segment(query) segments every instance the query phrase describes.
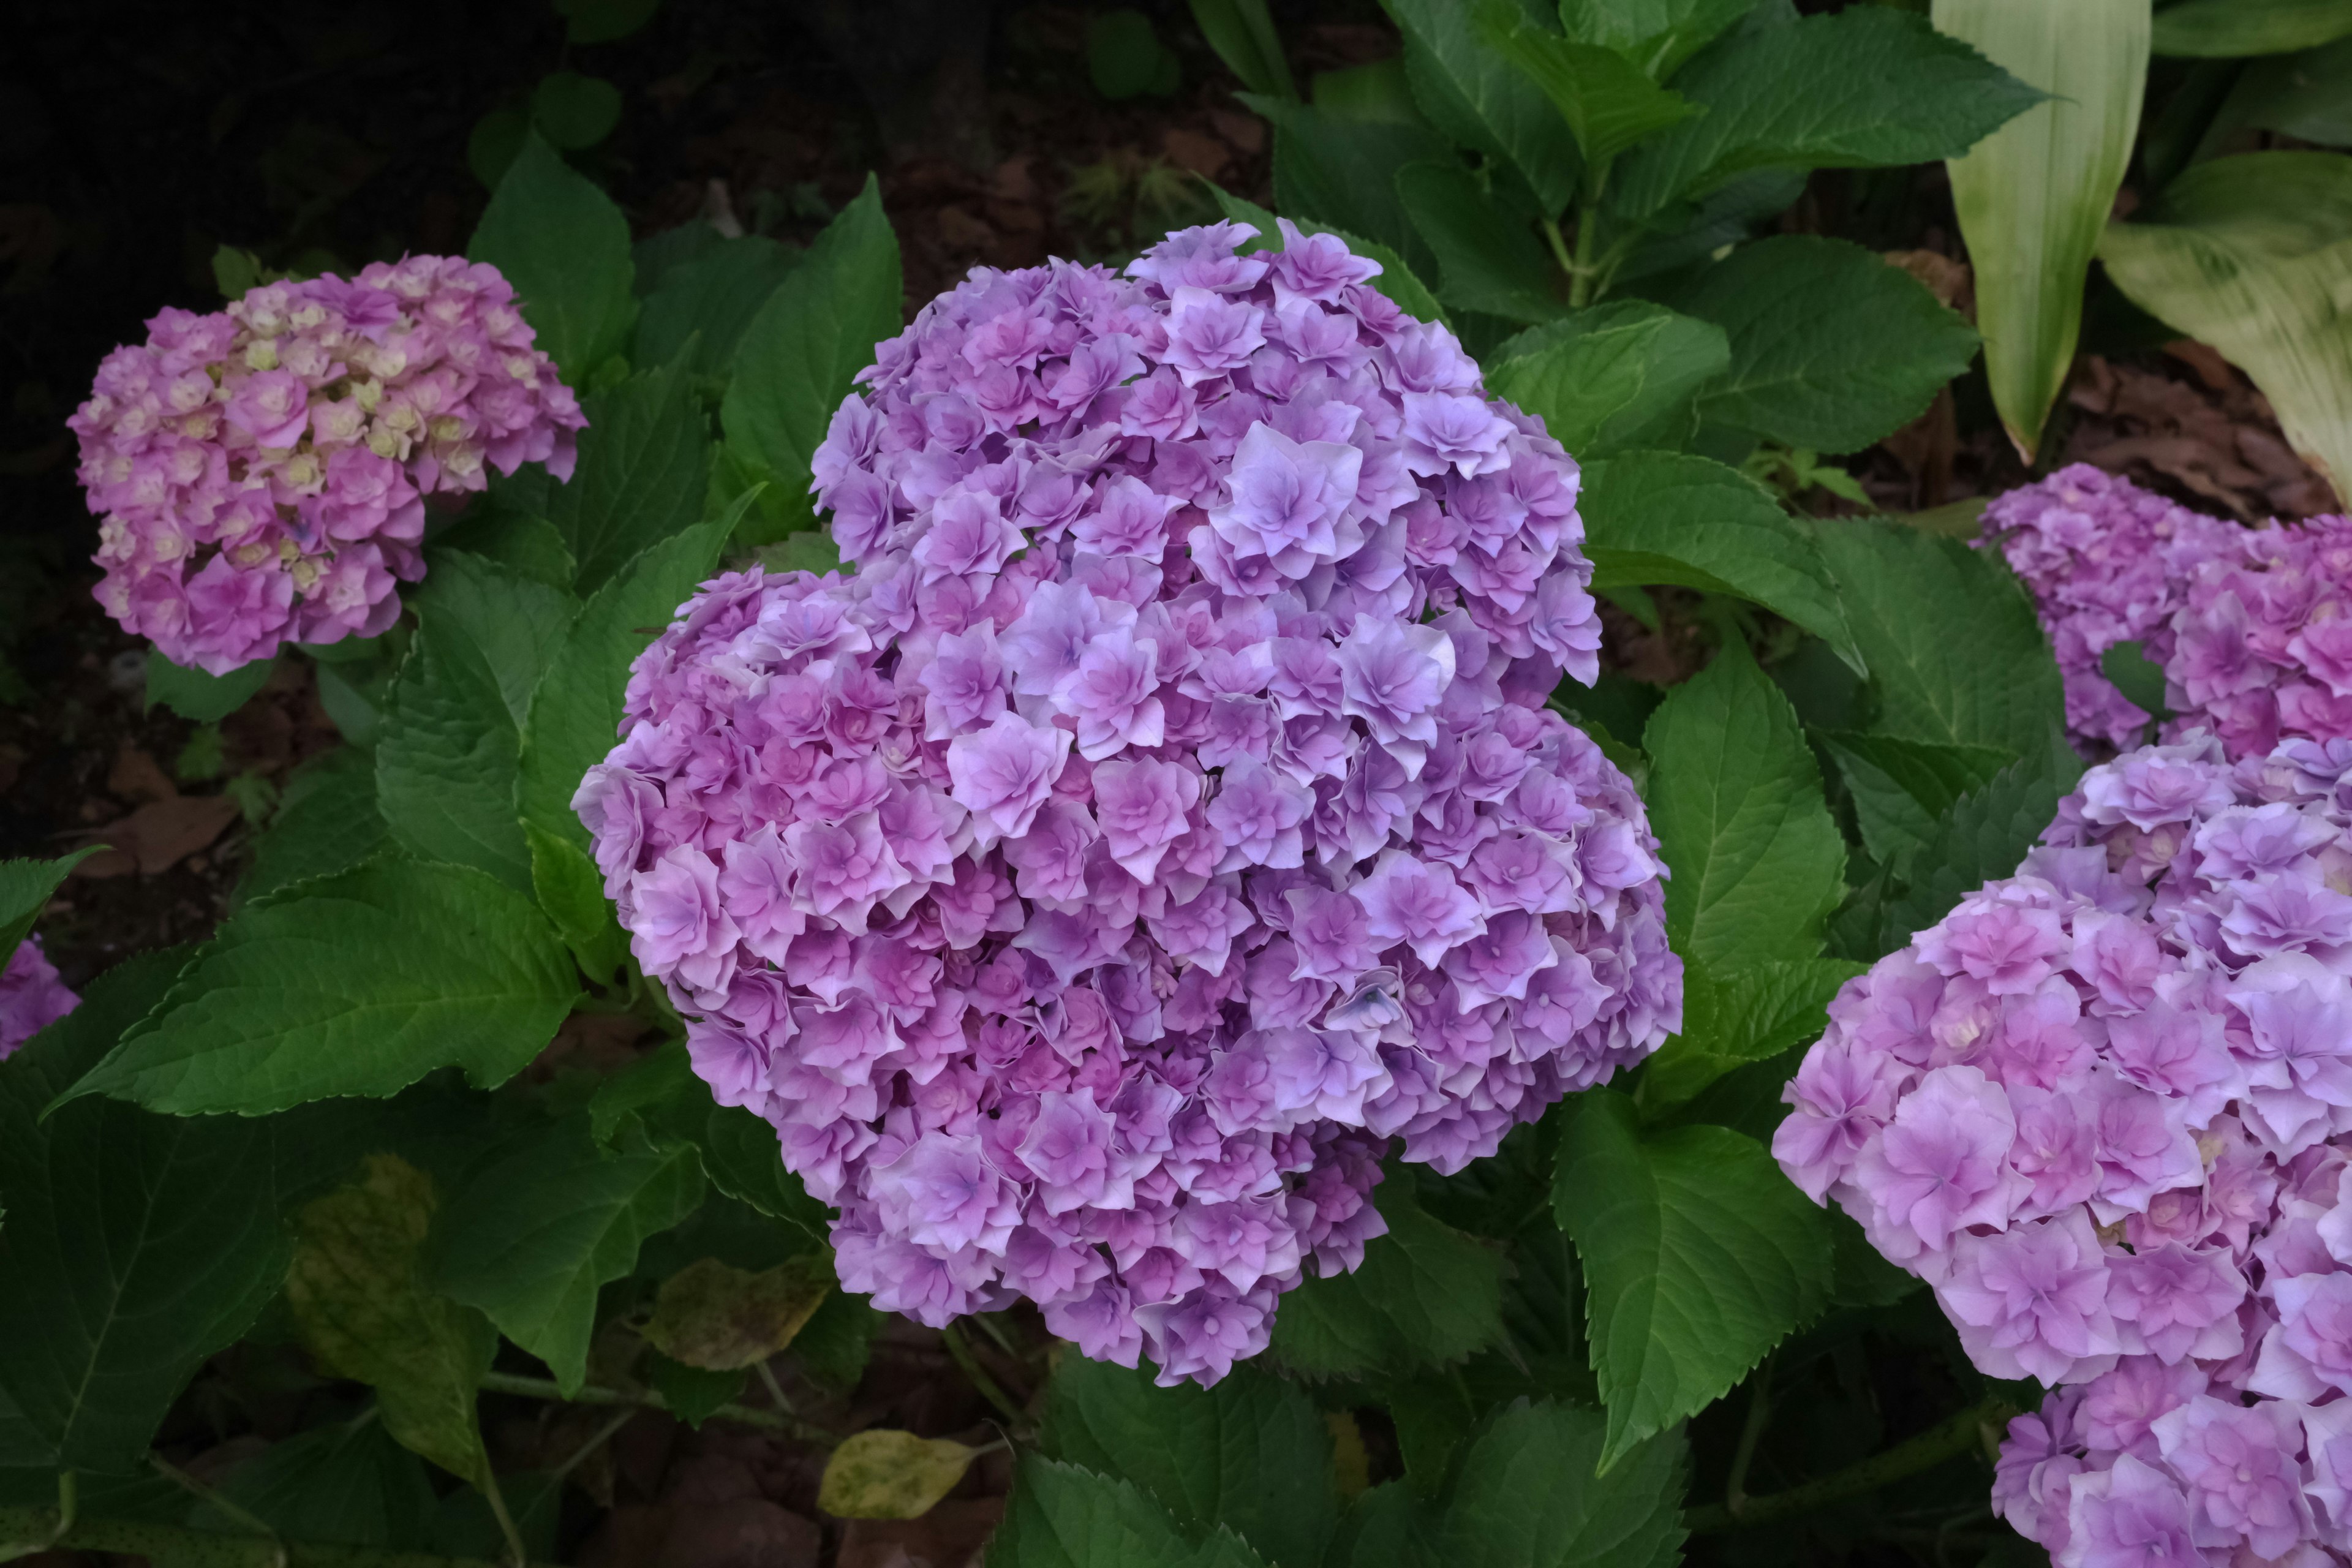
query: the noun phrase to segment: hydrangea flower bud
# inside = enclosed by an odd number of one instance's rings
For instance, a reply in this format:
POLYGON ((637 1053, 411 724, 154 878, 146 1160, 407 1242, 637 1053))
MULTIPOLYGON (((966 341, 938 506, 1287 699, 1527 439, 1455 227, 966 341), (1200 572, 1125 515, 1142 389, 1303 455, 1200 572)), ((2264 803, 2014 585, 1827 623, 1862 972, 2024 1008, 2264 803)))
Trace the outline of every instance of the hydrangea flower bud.
POLYGON ((2016 875, 1990 884, 1847 987, 1784 1097, 1793 1108, 1773 1142, 1784 1170, 1817 1201, 1836 1200, 1885 1255, 1927 1282, 1981 1372, 2055 1386, 2040 1413, 2012 1421, 1995 1479, 1995 1506, 2061 1563, 2340 1562, 2352 1545, 2352 743, 2293 740, 2232 764, 2218 738, 2200 731, 2092 769, 2016 875))
POLYGON ((35 1034, 73 1010, 80 999, 64 985, 55 967, 47 961, 36 936, 19 942, 0 972, 0 1059, 5 1059, 35 1034))
POLYGON ((1026 1296, 1087 1354, 1209 1383, 1267 1343, 1277 1298, 1307 1271, 1351 1268, 1383 1226, 1368 1198, 1390 1146, 1446 1173, 1494 1150, 1509 1128, 1653 1050, 1680 1024, 1680 964, 1665 945, 1658 849, 1635 792, 1591 740, 1543 704, 1566 673, 1591 681, 1598 643, 1572 461, 1534 420, 1486 396, 1456 341, 1367 287, 1378 265, 1285 225, 1283 250, 1243 254, 1251 228, 1223 224, 1173 234, 1119 275, 1071 264, 973 273, 888 343, 836 414, 813 469, 849 574, 733 573, 709 583, 634 667, 622 742, 574 800, 640 959, 688 1015, 689 1052, 716 1096, 771 1120, 786 1164, 839 1213, 833 1237, 844 1285, 932 1325, 1026 1296))
POLYGON ((425 495, 482 490, 487 465, 507 474, 531 460, 568 479, 583 418, 495 268, 457 258, 416 257, 369 266, 351 281, 331 276, 260 285, 216 313, 167 309, 151 320, 145 343, 117 348, 101 364, 91 396, 67 423, 80 440, 79 476, 91 510, 100 515, 98 598, 117 621, 175 662, 217 674, 275 654, 284 642, 325 643, 383 632, 400 613, 394 583, 421 577, 425 495))
POLYGON ((2352 522, 2339 516, 2253 529, 2198 513, 2115 476, 2079 463, 1999 498, 1985 510, 1983 543, 1997 543, 2035 599, 2064 676, 2068 729, 2084 749, 2129 749, 2142 738, 2151 717, 2127 700, 2102 673, 2099 657, 2117 643, 2137 642, 2164 674, 2170 718, 2160 738, 2177 742, 2196 729, 2214 732, 2231 759, 2267 753, 2282 739, 2352 735, 2352 522))

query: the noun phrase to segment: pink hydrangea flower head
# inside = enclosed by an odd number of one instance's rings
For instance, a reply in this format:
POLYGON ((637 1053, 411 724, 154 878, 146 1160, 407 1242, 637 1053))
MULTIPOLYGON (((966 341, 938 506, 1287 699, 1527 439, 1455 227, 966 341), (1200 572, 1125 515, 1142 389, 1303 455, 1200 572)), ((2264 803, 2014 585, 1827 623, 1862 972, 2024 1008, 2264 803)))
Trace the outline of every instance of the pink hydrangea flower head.
POLYGON ((1773 1145, 1786 1170, 1812 1196, 1843 1205, 1885 1255, 1927 1280, 1979 1370, 2053 1387, 2040 1415, 2013 1421, 1995 1479, 1995 1506, 2060 1563, 2352 1561, 2352 934, 2342 916, 2352 845, 2345 749, 2304 739, 2231 763, 2218 737, 2201 731, 2091 769, 2016 875, 1988 885, 1843 991, 1785 1096, 1792 1107, 1773 1145))
POLYGON ((8 1056, 43 1028, 71 1012, 80 999, 67 987, 40 948, 37 936, 19 942, 0 972, 0 1060, 8 1056))
POLYGON ((91 396, 67 423, 79 439, 81 480, 90 510, 100 516, 98 597, 111 616, 175 662, 220 674, 295 642, 324 643, 382 633, 399 615, 394 582, 421 577, 425 497, 482 490, 489 467, 509 474, 532 460, 568 479, 583 418, 495 268, 457 258, 414 257, 369 266, 352 280, 329 276, 261 285, 211 315, 168 309, 151 321, 147 342, 116 349, 100 365, 91 396))
POLYGON ((2088 753, 2131 747, 2143 736, 2152 717, 2126 699, 2101 671, 2100 656, 2116 644, 2136 642, 2166 677, 2167 741, 2202 729, 2218 735, 2231 759, 2267 752, 2283 737, 2328 739, 2352 734, 2352 521, 2339 516, 2253 529, 2200 513, 2087 465, 2076 464, 1996 499, 1986 510, 1980 543, 1997 545, 2034 598, 2063 672, 2068 729, 2088 753))
POLYGON ((847 574, 734 574, 708 584, 635 667, 622 741, 574 802, 642 961, 688 1015, 690 1053, 717 1096, 774 1122, 785 1163, 829 1204, 844 1284, 931 1324, 1027 1296, 1085 1353, 1209 1382, 1266 1345, 1277 1300, 1307 1272, 1352 1268, 1382 1225, 1368 1198, 1388 1151, 1453 1172, 1564 1095, 1643 1058, 1680 1025, 1680 966, 1664 939, 1662 868, 1639 798, 1591 740, 1542 704, 1565 675, 1591 679, 1597 639, 1572 461, 1534 420, 1485 396, 1460 345, 1366 287, 1379 268, 1327 236, 1248 255, 1248 228, 1224 224, 1173 235, 1120 275, 1070 264, 973 273, 878 352, 812 465, 847 574))

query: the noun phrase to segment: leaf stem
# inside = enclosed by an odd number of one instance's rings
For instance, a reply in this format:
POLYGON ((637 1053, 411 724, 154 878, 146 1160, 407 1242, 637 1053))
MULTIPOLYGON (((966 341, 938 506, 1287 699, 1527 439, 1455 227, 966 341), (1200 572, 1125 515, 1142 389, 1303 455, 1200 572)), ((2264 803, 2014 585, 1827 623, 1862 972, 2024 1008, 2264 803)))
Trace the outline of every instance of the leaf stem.
MULTIPOLYGON (((553 1380, 492 1372, 483 1375, 479 1385, 483 1390, 559 1403, 589 1405, 628 1405, 672 1413, 667 1402, 656 1391, 626 1392, 588 1385, 566 1394, 553 1380)), ((713 1411, 710 1417, 790 1434, 806 1440, 835 1445, 839 1436, 792 1416, 730 1403, 713 1411)))
POLYGON ((1746 1485, 1754 1455, 1770 1418, 1771 1381, 1776 1357, 1768 1354, 1751 1381, 1751 1395, 1727 1481, 1724 1508, 1734 1518, 1741 1517, 1748 1501, 1746 1485))
POLYGON ((57 1508, 0 1508, 0 1542, 28 1542, 62 1549, 102 1552, 173 1563, 186 1568, 510 1568, 502 1563, 332 1542, 280 1542, 268 1535, 236 1533, 150 1522, 74 1516, 57 1508))
POLYGON ((1697 1535, 1748 1527, 1802 1513, 1869 1492, 1928 1469, 1977 1447, 1986 1430, 2016 1415, 2016 1405, 1995 1394, 1895 1447, 1832 1474, 1798 1487, 1762 1497, 1744 1500, 1737 1511, 1717 1504, 1685 1511, 1685 1529, 1697 1535))
POLYGON ((274 1528, 195 1477, 169 1462, 159 1454, 150 1453, 149 1458, 152 1468, 201 1501, 215 1509, 249 1532, 268 1540, 277 1550, 277 1562, 282 1566, 287 1561, 286 1551, 274 1528))
POLYGON ((1015 1426, 1026 1425, 1024 1414, 995 1380, 980 1365, 961 1334, 960 1324, 950 1323, 942 1332, 943 1342, 950 1354, 980 1393, 1015 1426))

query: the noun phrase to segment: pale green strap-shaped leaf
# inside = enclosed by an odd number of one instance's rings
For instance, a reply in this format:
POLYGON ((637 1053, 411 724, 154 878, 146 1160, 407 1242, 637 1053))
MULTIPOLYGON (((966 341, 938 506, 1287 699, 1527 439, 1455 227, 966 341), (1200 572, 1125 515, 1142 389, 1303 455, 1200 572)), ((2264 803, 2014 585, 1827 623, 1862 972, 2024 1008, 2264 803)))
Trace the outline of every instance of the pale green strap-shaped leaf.
POLYGON ((2211 58, 2234 58, 2268 55, 2318 47, 2352 33, 2352 0, 2187 0, 2155 16, 2153 32, 2154 51, 2159 55, 2211 58))
POLYGON ((2021 458, 2032 463, 2048 413, 2071 368, 2079 331, 2084 278, 2130 154, 2141 113, 2149 44, 2149 9, 2145 0, 1936 0, 1933 16, 1939 30, 1968 42, 2011 74, 2051 95, 1948 163, 1957 211, 1974 273, 1978 316, 1995 405, 2021 458))
POLYGON ((2146 222, 2109 224, 2098 252, 2111 277, 2132 301, 2181 332, 2212 346, 2246 372, 2273 405, 2289 443, 2345 497, 2352 492, 2352 158, 2323 153, 2271 152, 2218 160, 2192 167, 2166 189, 2160 208, 2146 222))
POLYGON ((1298 91, 1265 0, 1191 0, 1191 11, 1203 37, 1250 91, 1295 100, 1298 91))

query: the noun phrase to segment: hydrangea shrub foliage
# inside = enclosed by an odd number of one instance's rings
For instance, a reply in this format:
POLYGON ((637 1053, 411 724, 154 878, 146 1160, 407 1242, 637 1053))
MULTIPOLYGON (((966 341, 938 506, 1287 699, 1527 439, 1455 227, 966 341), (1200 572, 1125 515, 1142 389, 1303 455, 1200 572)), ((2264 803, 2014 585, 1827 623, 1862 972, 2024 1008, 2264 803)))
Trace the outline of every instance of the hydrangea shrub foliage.
POLYGON ((569 1561, 586 1484, 510 1466, 520 1402, 642 1405, 837 1443, 825 1507, 903 1511, 959 1484, 970 1447, 821 1428, 766 1379, 847 1412, 877 1332, 958 1365, 1017 1453, 992 1563, 1663 1564, 2008 1541, 1992 1510, 2070 1562, 2337 1548, 2332 1055, 2343 886, 2329 530, 2235 531, 2071 471, 1995 508, 1996 550, 1880 519, 1809 519, 1759 477, 1801 487, 1916 416, 1974 351, 1968 323, 1871 253, 1767 227, 1810 167, 1891 167, 1958 153, 2034 95, 1899 8, 1687 5, 1653 28, 1392 0, 1409 65, 1307 105, 1272 95, 1276 214, 1242 201, 1128 258, 989 270, 913 301, 875 182, 798 252, 700 223, 642 237, 595 184, 529 134, 462 258, 388 259, 334 277, 242 279, 221 311, 166 310, 76 415, 105 607, 149 645, 150 699, 216 721, 278 673, 309 682, 346 742, 293 775, 212 936, 88 974, 67 862, 0 862, 0 1541, 214 1550, 228 1519, 354 1553, 569 1561), (333 1409, 211 1500, 153 1483, 156 1447, 227 1407, 238 1368, 297 1355, 333 1409), (2077 750, 2148 738, 2093 681, 2134 641, 2168 679, 2166 742, 2085 777, 2077 750), (1664 689, 1605 668, 1601 607, 1657 623, 1662 589, 1700 657, 1664 689), (1873 1379, 1889 1345, 1923 1371, 1895 1397, 1873 1379), (2019 1419, 1997 1475, 1981 1438, 2019 1419))

